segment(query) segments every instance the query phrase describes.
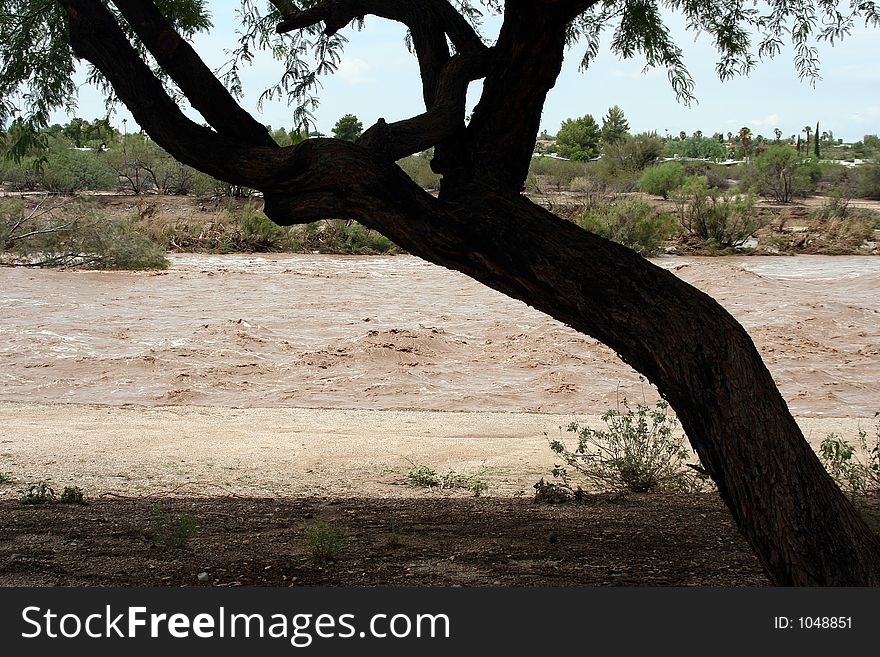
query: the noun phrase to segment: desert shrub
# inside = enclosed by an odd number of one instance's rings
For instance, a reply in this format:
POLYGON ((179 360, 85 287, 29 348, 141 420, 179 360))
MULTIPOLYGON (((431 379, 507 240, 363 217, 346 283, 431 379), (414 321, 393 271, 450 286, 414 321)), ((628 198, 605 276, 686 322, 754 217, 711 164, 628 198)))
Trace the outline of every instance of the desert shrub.
POLYGON ((342 530, 335 525, 322 521, 316 521, 303 526, 302 534, 306 544, 314 560, 323 561, 336 559, 346 547, 347 540, 342 530))
POLYGON ((73 266, 97 269, 163 269, 168 265, 162 246, 135 230, 130 221, 117 219, 101 219, 92 215, 81 205, 42 205, 26 210, 19 204, 2 204, 0 208, 0 249, 6 252, 4 260, 11 264, 46 267, 73 266))
POLYGON ((46 480, 30 484, 21 494, 20 500, 22 504, 31 505, 40 505, 52 503, 56 501, 56 496, 53 490, 46 480))
POLYGON ((412 484, 419 487, 434 487, 440 485, 440 480, 436 470, 426 465, 422 464, 411 468, 407 475, 408 481, 412 484))
POLYGON ((856 170, 855 181, 856 194, 861 198, 880 199, 880 162, 875 164, 863 165, 856 170))
POLYGON ((753 195, 709 189, 705 177, 695 176, 688 179, 673 195, 676 202, 678 219, 683 230, 702 244, 711 248, 734 248, 740 246, 762 226, 762 218, 754 212, 755 199, 753 195))
POLYGON ((150 536, 157 543, 170 548, 184 548, 196 530, 196 522, 192 515, 186 512, 174 513, 161 504, 155 502, 150 509, 151 519, 150 536))
POLYGON ((880 214, 870 210, 850 207, 850 198, 837 192, 831 192, 821 206, 810 213, 809 232, 812 236, 811 247, 814 252, 832 255, 852 252, 858 250, 872 235, 874 228, 880 219, 880 214))
MULTIPOLYGON (((697 491, 703 488, 705 481, 697 469, 686 467, 689 454, 684 437, 675 435, 677 421, 668 411, 668 405, 661 400, 654 409, 639 404, 634 411, 624 400, 621 409, 607 411, 602 417, 607 429, 599 430, 573 422, 565 429, 577 437, 577 446, 571 451, 562 440, 551 440, 551 450, 562 459, 567 466, 577 471, 586 482, 590 490, 648 492, 657 490, 678 491, 697 491)), ((562 482, 562 486, 570 489, 568 469, 562 465, 553 469, 553 476, 562 482)))
POLYGON ((590 208, 582 215, 579 224, 585 229, 604 238, 614 241, 634 250, 645 257, 655 255, 661 251, 662 242, 670 238, 675 233, 675 221, 667 214, 658 212, 648 203, 639 199, 623 199, 606 205, 590 208))
POLYGON ((395 244, 378 232, 368 229, 354 221, 338 220, 321 221, 295 227, 288 237, 292 245, 295 242, 300 250, 308 252, 367 255, 372 254, 392 254, 398 252, 395 244))
POLYGON ((383 235, 364 226, 356 222, 345 222, 342 231, 343 238, 340 243, 342 253, 363 255, 372 254, 383 254, 392 252, 395 248, 394 243, 383 235))
POLYGON ((407 475, 407 479, 410 484, 418 487, 429 488, 454 489, 467 489, 476 497, 480 497, 488 491, 488 482, 478 476, 467 476, 451 470, 440 473, 429 466, 422 464, 417 465, 413 464, 407 475))
POLYGON ((681 186, 685 178, 683 166, 676 162, 667 162, 662 164, 650 167, 643 172, 639 180, 639 186, 642 191, 667 198, 671 192, 681 186))
POLYGON ((814 191, 822 176, 821 169, 816 161, 803 156, 788 146, 771 146, 754 160, 743 179, 745 185, 763 195, 782 203, 788 203, 796 196, 804 196, 814 191))
POLYGON ((14 479, 11 473, 7 472, 0 472, 0 484, 4 484, 13 483, 14 479))
POLYGON ((11 191, 21 192, 34 191, 39 188, 40 180, 40 173, 36 166, 35 158, 24 158, 18 163, 0 158, 0 182, 5 183, 11 191))
POLYGON ((849 497, 858 503, 863 503, 868 497, 876 497, 880 492, 880 422, 878 422, 870 439, 867 431, 860 429, 854 444, 834 433, 829 434, 820 445, 819 456, 824 466, 834 480, 849 497))
POLYGON ((664 145, 662 140, 653 131, 624 137, 611 144, 607 144, 603 150, 602 164, 606 166, 610 175, 615 175, 619 172, 628 172, 636 174, 656 162, 663 152, 664 145))
POLYGON ((707 185, 711 188, 726 189, 730 187, 730 181, 728 175, 728 167, 711 162, 697 161, 693 160, 680 162, 684 171, 685 177, 698 176, 705 176, 707 180, 707 185))
POLYGON ((61 496, 58 501, 63 504, 80 505, 86 505, 84 493, 80 487, 76 486, 68 486, 63 489, 61 496))
POLYGON ((838 163, 827 162, 823 162, 818 165, 822 177, 816 191, 827 193, 836 193, 848 196, 852 196, 855 191, 856 177, 853 170, 838 163))
POLYGON ((255 207, 252 203, 248 202, 237 211, 236 218, 240 233, 239 243, 235 245, 237 250, 246 251, 272 251, 280 248, 287 234, 287 230, 274 223, 262 212, 255 207))
POLYGON ((547 191, 552 188, 558 191, 569 189, 574 179, 579 177, 588 179, 589 162, 571 161, 549 157, 533 157, 530 164, 529 175, 537 189, 534 191, 547 191))
POLYGON ((46 191, 57 193, 68 194, 83 190, 113 190, 116 184, 116 175, 107 163, 103 153, 92 151, 82 151, 74 150, 62 143, 56 143, 51 147, 37 175, 40 186, 46 191))

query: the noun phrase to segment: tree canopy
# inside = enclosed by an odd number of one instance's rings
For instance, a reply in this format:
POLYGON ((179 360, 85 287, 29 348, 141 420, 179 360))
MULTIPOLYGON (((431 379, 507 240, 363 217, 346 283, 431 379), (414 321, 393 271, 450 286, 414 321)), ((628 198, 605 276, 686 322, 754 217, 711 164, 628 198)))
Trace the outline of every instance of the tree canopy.
POLYGON ((564 121, 558 130, 556 140, 559 154, 574 160, 588 160, 598 155, 601 132, 599 126, 593 117, 589 114, 577 119, 568 119, 564 121))
POLYGON ((363 124, 354 114, 346 114, 337 121, 333 129, 333 134, 334 138, 346 141, 354 142, 363 134, 363 124))
POLYGON ((609 108, 607 115, 603 119, 601 131, 601 137, 602 145, 605 146, 618 142, 627 136, 630 128, 622 110, 619 106, 615 105, 609 108))
POLYGON ((242 1, 239 45, 220 78, 204 64, 187 40, 211 26, 204 2, 192 0, 6 0, 0 19, 0 121, 13 120, 5 141, 12 154, 25 151, 53 108, 71 107, 75 94, 73 75, 77 58, 89 61, 93 80, 126 106, 150 137, 178 160, 226 182, 263 191, 266 215, 280 224, 303 223, 325 218, 352 218, 383 233, 412 254, 462 272, 605 343, 652 382, 672 406, 736 522, 774 583, 880 585, 880 542, 830 478, 798 428, 748 333, 717 302, 626 248, 581 229, 521 196, 548 91, 554 86, 567 53, 574 48, 586 67, 596 56, 605 33, 612 52, 666 70, 673 89, 685 103, 693 99, 693 82, 663 17, 663 9, 681 13, 691 31, 711 34, 719 54, 717 72, 721 78, 748 73, 760 59, 777 55, 786 40, 794 44, 797 74, 814 80, 819 74, 816 43, 844 38, 858 21, 880 26, 880 7, 864 0, 799 2, 772 0, 758 5, 742 0, 302 0, 242 1), (239 104, 246 66, 262 55, 283 61, 285 73, 261 98, 288 97, 295 107, 295 125, 309 123, 321 76, 334 72, 351 29, 362 29, 367 14, 405 24, 421 76, 425 112, 393 124, 380 119, 354 142, 319 138, 280 148, 267 129, 239 104), (395 163, 399 158, 434 147, 431 168, 442 177, 437 198, 420 189, 395 163), (497 38, 491 41, 480 32, 485 12, 503 16, 497 38), (475 80, 484 81, 479 101, 466 122, 467 87, 475 80), (189 119, 181 108, 185 98, 206 124, 189 119))

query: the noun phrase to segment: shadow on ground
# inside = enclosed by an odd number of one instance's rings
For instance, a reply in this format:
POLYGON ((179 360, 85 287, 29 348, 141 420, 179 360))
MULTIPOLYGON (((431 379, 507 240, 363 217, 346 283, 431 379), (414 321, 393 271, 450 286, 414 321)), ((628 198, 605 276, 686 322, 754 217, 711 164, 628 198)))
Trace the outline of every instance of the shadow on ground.
POLYGON ((716 494, 654 495, 592 498, 585 502, 548 507, 525 498, 336 499, 152 498, 94 500, 85 506, 50 504, 31 506, 8 500, 0 502, 4 522, 0 531, 0 586, 300 586, 304 585, 507 586, 759 586, 768 584, 759 565, 716 494), (314 556, 323 546, 331 556, 314 556))

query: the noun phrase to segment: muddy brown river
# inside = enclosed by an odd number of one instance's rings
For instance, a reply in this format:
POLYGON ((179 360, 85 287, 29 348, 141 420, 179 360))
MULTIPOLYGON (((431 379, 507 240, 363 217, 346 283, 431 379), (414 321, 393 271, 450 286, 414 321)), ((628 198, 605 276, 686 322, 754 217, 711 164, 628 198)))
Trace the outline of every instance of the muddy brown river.
MULTIPOLYGON (((611 350, 530 308, 460 275, 409 256, 377 257, 206 255, 171 255, 172 268, 162 273, 89 272, 0 269, 0 401, 155 406, 164 405, 480 411, 532 411, 546 413, 600 413, 621 398, 653 401, 654 393, 611 350)), ((870 417, 880 408, 880 257, 802 257, 664 258, 655 261, 720 301, 748 328, 795 416, 870 417)))

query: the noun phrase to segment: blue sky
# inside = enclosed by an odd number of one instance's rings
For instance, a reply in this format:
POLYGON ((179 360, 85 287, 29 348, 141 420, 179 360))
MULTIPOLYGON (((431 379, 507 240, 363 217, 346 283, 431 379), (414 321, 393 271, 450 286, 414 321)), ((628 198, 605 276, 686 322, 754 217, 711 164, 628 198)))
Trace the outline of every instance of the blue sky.
MULTIPOLYGON (((542 126, 554 133, 564 119, 591 113, 599 122, 612 104, 621 105, 633 131, 656 130, 661 134, 700 130, 709 135, 715 132, 735 132, 747 125, 756 134, 771 136, 777 126, 788 136, 820 121, 820 130, 832 130, 835 136, 850 142, 880 131, 880 41, 878 31, 860 28, 838 45, 821 44, 822 78, 814 87, 798 79, 790 51, 783 51, 776 59, 760 63, 749 77, 720 82, 714 72, 715 55, 708 38, 684 31, 680 17, 669 14, 667 21, 685 52, 685 61, 695 81, 698 103, 688 108, 677 101, 663 70, 642 71, 644 63, 641 59, 622 60, 610 53, 606 41, 598 58, 585 73, 577 71, 582 52, 577 46, 570 53, 558 82, 547 99, 542 126)), ((397 24, 368 16, 367 27, 362 33, 348 27, 343 33, 350 41, 337 74, 324 79, 320 107, 316 114, 318 129, 329 134, 338 117, 354 112, 367 127, 381 116, 390 122, 423 112, 417 65, 404 46, 404 30, 397 24)), ((259 113, 255 102, 261 91, 280 75, 279 65, 263 55, 241 74, 246 87, 243 105, 267 125, 292 127, 292 110, 283 102, 267 103, 259 113)), ((208 0, 215 27, 210 34, 198 36, 195 47, 212 68, 219 68, 228 59, 224 51, 235 46, 237 1, 208 0)), ((93 90, 82 87, 78 115, 89 118, 103 115, 103 99, 93 90)), ((123 117, 131 118, 122 107, 113 121, 119 126, 123 117)), ((472 86, 472 102, 478 98, 479 84, 472 86)))

